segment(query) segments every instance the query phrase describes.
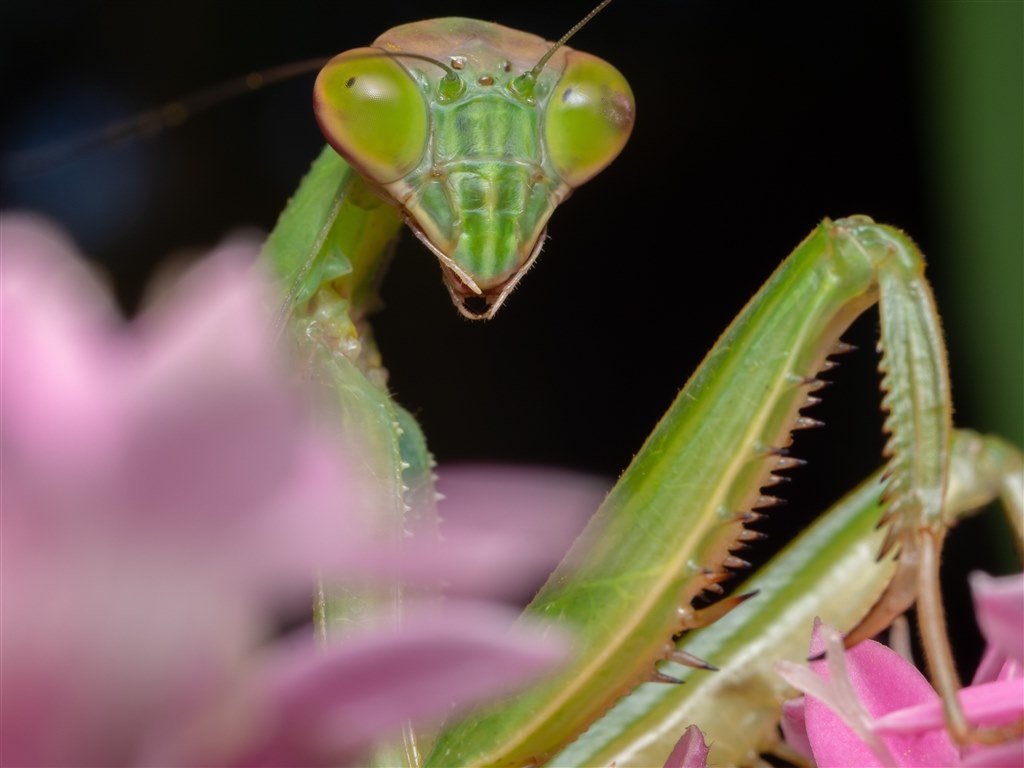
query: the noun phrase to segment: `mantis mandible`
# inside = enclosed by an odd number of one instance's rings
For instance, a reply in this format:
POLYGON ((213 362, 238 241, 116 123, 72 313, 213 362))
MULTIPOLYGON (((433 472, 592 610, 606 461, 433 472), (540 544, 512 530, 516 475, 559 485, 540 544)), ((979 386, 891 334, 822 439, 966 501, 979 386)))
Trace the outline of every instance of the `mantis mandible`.
MULTIPOLYGON (((829 355, 845 350, 838 338, 858 314, 877 302, 881 308, 888 465, 881 507, 876 482, 839 507, 836 515, 861 527, 832 546, 813 536, 797 553, 827 570, 867 540, 880 514, 886 525, 882 556, 900 555, 854 598, 841 622, 851 642, 880 630, 919 598, 925 643, 952 732, 967 740, 972 733, 955 703, 956 680, 945 637, 937 578, 939 553, 946 527, 967 508, 951 502, 948 490, 953 434, 944 345, 919 251, 906 235, 861 215, 823 223, 799 245, 721 338, 648 440, 573 549, 528 610, 576 629, 577 652, 558 678, 441 734, 425 764, 522 765, 544 762, 643 681, 659 678, 656 662, 703 663, 673 646, 674 635, 708 626, 735 608, 734 643, 756 648, 763 618, 743 620, 745 593, 698 609, 692 603, 746 563, 733 552, 761 535, 747 526, 777 502, 769 490, 796 461, 787 455, 792 429, 815 425, 801 410, 814 404, 829 355)), ((333 416, 362 442, 379 484, 381 519, 400 531, 406 510, 429 516, 431 461, 414 420, 390 399, 366 322, 390 244, 404 219, 437 259, 457 310, 471 318, 491 318, 536 258, 547 219, 567 193, 609 164, 627 139, 634 114, 629 86, 614 67, 594 57, 494 24, 463 19, 440 19, 396 27, 368 47, 332 59, 318 80, 315 101, 329 143, 280 219, 264 250, 287 292, 283 313, 300 352, 332 399, 333 416)), ((957 468, 968 497, 1002 495, 1013 515, 1020 516, 1019 455, 1005 446, 982 445, 989 474, 957 468)), ((774 701, 754 703, 761 727, 726 759, 742 763, 771 746, 765 732, 775 726, 774 701)), ((333 618, 347 610, 343 598, 319 604, 321 627, 329 637, 333 618)), ((632 730, 656 727, 658 707, 642 704, 632 730)), ((418 765, 420 746, 406 733, 406 762, 418 765)), ((621 744, 596 746, 612 756, 640 754, 621 744)), ((792 622, 792 638, 807 635, 806 616, 792 622)), ((810 590, 822 611, 835 594, 810 590)), ((762 660, 753 676, 771 674, 762 660)))

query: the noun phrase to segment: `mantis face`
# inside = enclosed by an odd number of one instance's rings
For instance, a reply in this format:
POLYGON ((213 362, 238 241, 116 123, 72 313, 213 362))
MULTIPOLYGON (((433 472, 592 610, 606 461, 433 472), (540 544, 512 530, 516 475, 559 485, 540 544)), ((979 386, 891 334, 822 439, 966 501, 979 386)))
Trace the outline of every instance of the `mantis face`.
POLYGON ((445 281, 458 310, 471 319, 491 318, 541 251, 548 220, 556 207, 576 187, 593 177, 618 155, 631 133, 636 108, 628 83, 616 69, 599 58, 562 46, 555 49, 542 38, 490 23, 460 18, 446 18, 398 26, 378 38, 373 47, 351 50, 332 59, 318 77, 313 97, 317 117, 330 145, 361 173, 378 193, 401 210, 409 226, 439 259, 445 281), (537 72, 536 63, 550 51, 550 57, 537 72))

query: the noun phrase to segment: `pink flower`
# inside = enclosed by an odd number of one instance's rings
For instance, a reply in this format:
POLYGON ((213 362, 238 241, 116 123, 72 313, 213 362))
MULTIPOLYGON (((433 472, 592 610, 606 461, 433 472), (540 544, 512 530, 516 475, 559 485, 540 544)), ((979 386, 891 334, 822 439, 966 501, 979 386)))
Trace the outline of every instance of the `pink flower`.
POLYGON ((444 542, 438 554, 449 564, 448 593, 524 602, 533 596, 570 547, 592 513, 599 507, 611 485, 604 479, 585 474, 543 467, 484 464, 441 465, 436 486, 443 497, 439 510, 444 526, 442 530, 444 542), (453 558, 448 549, 462 554, 453 558))
MULTIPOLYGON (((811 650, 813 655, 825 649, 827 658, 811 663, 811 669, 783 662, 776 666, 781 676, 806 695, 785 705, 782 724, 788 743, 821 766, 1019 766, 1024 764, 1024 740, 1018 739, 996 746, 959 748, 946 732, 940 699, 922 673, 888 647, 869 640, 844 653, 839 632, 820 624, 815 627, 811 650)), ((978 573, 971 577, 979 623, 990 646, 973 684, 959 692, 967 720, 980 727, 996 727, 1018 722, 1024 715, 1024 680, 1021 675, 1021 619, 1024 602, 1024 574, 996 579, 978 573)))
POLYGON ((520 684, 558 659, 560 644, 523 625, 510 632, 511 613, 489 604, 459 603, 444 613, 426 609, 412 611, 400 628, 363 629, 338 646, 317 649, 309 632, 276 638, 280 610, 295 597, 308 606, 314 573, 386 572, 363 533, 363 494, 341 444, 313 423, 280 367, 265 317, 273 302, 253 275, 254 243, 230 243, 193 271, 157 306, 126 326, 108 297, 59 233, 29 216, 0 218, 0 407, 2 411, 2 620, 0 624, 0 765, 250 764, 311 764, 356 762, 373 741, 411 717, 443 718, 453 703, 465 706, 520 684))
POLYGON ((1017 665, 1015 676, 1021 676, 1020 664, 1024 658, 1024 575, 996 578, 980 572, 976 572, 970 575, 970 584, 974 598, 979 625, 988 643, 985 659, 973 682, 980 683, 995 679, 995 673, 1000 665, 1009 661, 1015 661, 1017 665))
POLYGON ((709 749, 705 742, 703 734, 696 725, 689 725, 667 759, 664 768, 707 768, 707 760, 709 749))

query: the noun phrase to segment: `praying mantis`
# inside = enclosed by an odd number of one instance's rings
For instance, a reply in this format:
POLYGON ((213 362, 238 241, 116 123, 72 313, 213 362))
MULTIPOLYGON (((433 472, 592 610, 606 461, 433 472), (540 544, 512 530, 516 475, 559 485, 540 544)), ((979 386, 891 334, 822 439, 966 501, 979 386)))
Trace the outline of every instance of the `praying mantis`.
MULTIPOLYGON (((541 746, 537 749, 536 754, 531 754, 527 756, 530 759, 537 757, 540 755, 545 753, 545 751, 550 752, 553 748, 549 744, 547 745, 541 746)), ((525 301, 525 297, 527 292, 525 286, 518 296, 513 297, 512 301, 515 302, 516 300, 525 301)), ((529 275, 534 276, 535 280, 540 280, 539 275, 529 275)), ((555 248, 557 244, 552 244, 551 249, 555 248)), ((851 226, 856 226, 860 224, 851 224, 851 226)), ((526 749, 526 752, 530 752, 530 749, 526 749)), ((542 261, 542 265, 546 262, 542 261)), ((425 287, 423 290, 427 290, 425 287)), ((715 659, 709 659, 714 661, 715 659)), ((301 251, 300 254, 301 257, 301 251)))
MULTIPOLYGON (((955 702, 956 676, 945 636, 937 565, 946 528, 964 511, 949 493, 953 438, 945 346, 920 252, 905 234, 860 215, 820 224, 796 249, 723 335, 633 461, 568 556, 526 610, 577 630, 572 660, 554 680, 441 734, 425 765, 534 765, 548 760, 642 682, 663 677, 658 660, 708 667, 672 644, 672 637, 711 625, 753 593, 696 608, 692 603, 747 563, 732 553, 763 536, 745 527, 779 502, 767 489, 783 481, 779 473, 800 464, 788 454, 792 430, 817 424, 801 410, 815 404, 829 355, 847 351, 838 338, 867 307, 879 302, 888 466, 867 496, 882 497, 881 560, 898 551, 893 571, 856 599, 844 589, 850 643, 878 632, 919 598, 926 650, 955 735, 966 740, 972 733, 955 702)), ((412 420, 379 389, 382 372, 363 325, 387 246, 403 219, 436 257, 457 310, 471 319, 491 319, 536 258, 548 219, 559 202, 615 159, 633 126, 632 90, 617 69, 595 58, 489 22, 447 17, 393 28, 369 47, 339 55, 322 70, 314 91, 315 110, 329 143, 271 234, 265 253, 289 288, 282 317, 293 326, 300 355, 317 368, 319 380, 338 397, 333 409, 349 432, 364 433, 396 527, 429 482, 429 463, 412 420)), ((959 434, 981 466, 998 465, 992 479, 965 469, 967 497, 1001 495, 1014 520, 1021 516, 1020 457, 1012 448, 959 434)), ((770 747, 763 725, 731 758, 739 763, 770 747)), ((764 648, 753 665, 766 677, 773 652, 765 640, 749 639, 764 648)), ((328 638, 336 606, 329 598, 318 609, 328 638)), ((855 517, 878 516, 879 508, 858 494, 855 517)), ((846 558, 819 546, 818 556, 834 566, 846 558)), ((775 725, 771 698, 762 702, 764 725, 775 725)), ((407 762, 419 764, 418 748, 406 743, 407 762)), ((823 612, 832 598, 822 591, 814 601, 823 612)))

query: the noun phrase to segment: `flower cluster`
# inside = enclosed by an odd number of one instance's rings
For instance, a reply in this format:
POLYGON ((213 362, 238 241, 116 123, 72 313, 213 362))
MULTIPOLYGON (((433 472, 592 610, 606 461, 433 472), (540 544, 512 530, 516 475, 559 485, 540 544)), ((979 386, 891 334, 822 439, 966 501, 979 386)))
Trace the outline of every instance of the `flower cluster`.
POLYGON ((1018 767, 1024 764, 1024 738, 1012 736, 1012 729, 1024 716, 1024 574, 997 578, 978 573, 971 578, 978 621, 989 645, 971 684, 960 691, 960 700, 969 723, 981 729, 1011 728, 1007 739, 993 745, 958 746, 946 731, 941 701, 924 676, 911 664, 893 650, 871 640, 844 652, 840 635, 828 626, 817 625, 811 647, 813 655, 825 650, 826 658, 812 662, 811 669, 782 661, 777 668, 784 678, 806 695, 785 705, 782 727, 789 744, 820 766, 963 766, 1018 767))
POLYGON ((282 634, 281 618, 296 599, 309 606, 313 573, 372 578, 394 570, 429 571, 473 550, 472 540, 438 553, 404 549, 400 569, 366 536, 360 482, 348 449, 311 419, 302 398, 282 371, 267 320, 268 295, 254 273, 255 243, 229 243, 183 278, 169 294, 131 323, 121 321, 108 295, 58 231, 32 217, 11 215, 0 220, 2 259, 0 406, 2 410, 2 592, 0 716, 0 765, 222 764, 226 765, 339 764, 358 762, 372 743, 410 718, 442 719, 454 705, 469 705, 520 684, 549 667, 563 652, 559 638, 522 625, 509 629, 513 614, 493 602, 458 600, 411 609, 401 625, 358 630, 336 645, 318 647, 309 628, 282 634))

